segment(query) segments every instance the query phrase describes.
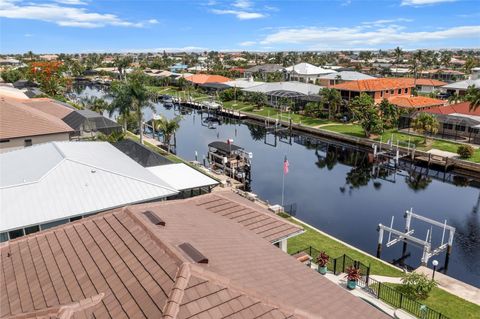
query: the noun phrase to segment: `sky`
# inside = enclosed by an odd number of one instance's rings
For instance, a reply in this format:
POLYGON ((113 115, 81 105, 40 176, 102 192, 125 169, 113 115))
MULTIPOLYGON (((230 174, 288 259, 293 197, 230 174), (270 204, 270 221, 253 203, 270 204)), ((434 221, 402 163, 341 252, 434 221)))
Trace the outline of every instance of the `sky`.
POLYGON ((244 51, 304 51, 390 49, 399 46, 404 49, 480 48, 480 0, 281 0, 277 1, 257 0, 0 0, 0 53, 23 53, 30 50, 36 53, 134 52, 153 51, 244 51))

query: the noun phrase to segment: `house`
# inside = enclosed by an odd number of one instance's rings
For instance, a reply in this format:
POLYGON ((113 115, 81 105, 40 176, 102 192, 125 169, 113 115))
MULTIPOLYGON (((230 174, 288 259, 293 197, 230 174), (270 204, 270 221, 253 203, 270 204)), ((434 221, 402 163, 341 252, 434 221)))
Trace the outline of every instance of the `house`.
POLYGON ((332 88, 339 90, 343 99, 349 101, 363 93, 370 95, 376 103, 380 103, 382 99, 387 98, 387 99, 394 96, 404 96, 411 97, 414 85, 411 79, 403 78, 376 78, 374 79, 370 79, 346 82, 332 86, 332 88))
POLYGON ((313 65, 308 63, 301 63, 285 68, 285 70, 289 81, 297 81, 307 83, 311 83, 316 84, 318 78, 323 75, 329 74, 336 73, 336 71, 329 69, 324 69, 313 65))
POLYGON ((184 71, 188 69, 188 65, 179 63, 178 63, 169 67, 169 70, 176 73, 184 71))
POLYGON ((398 107, 406 109, 412 109, 421 110, 428 109, 433 107, 444 106, 448 101, 428 97, 420 96, 394 96, 387 99, 390 103, 398 107))
POLYGON ((107 142, 52 142, 0 154, 0 171, 2 177, 0 183, 0 210, 2 214, 0 221, 0 237, 2 241, 18 237, 77 219, 92 214, 131 204, 163 199, 178 193, 175 189, 107 142))
POLYGON ((283 72, 284 69, 282 65, 278 64, 264 64, 260 65, 257 65, 250 68, 246 69, 244 73, 244 77, 248 78, 253 77, 258 77, 266 81, 267 79, 268 74, 283 72))
POLYGON ((431 93, 437 91, 439 91, 441 87, 447 85, 447 83, 439 80, 422 78, 417 78, 419 79, 411 79, 413 83, 414 83, 418 93, 431 93))
POLYGON ((445 69, 434 69, 430 70, 421 71, 418 76, 425 78, 434 79, 447 82, 452 82, 461 80, 465 79, 466 75, 465 73, 457 70, 445 69))
POLYGON ((354 81, 368 79, 374 79, 375 77, 369 75, 354 71, 340 71, 340 72, 323 75, 318 78, 318 84, 322 86, 329 87, 342 83, 350 81, 354 81))
POLYGON ((4 289, 0 291, 2 306, 1 318, 22 317, 77 318, 134 318, 138 317, 179 319, 190 318, 273 318, 386 319, 390 317, 272 245, 302 232, 301 228, 230 192, 222 192, 185 200, 130 206, 97 215, 10 241, 0 246, 2 281, 4 289))
POLYGON ((29 105, 28 99, 18 99, 1 96, 0 99, 0 152, 8 151, 22 148, 42 143, 54 141, 69 141, 74 131, 72 128, 60 119, 47 113, 40 111, 29 105))
POLYGON ((450 95, 456 94, 460 95, 464 95, 466 92, 469 86, 474 86, 478 88, 480 88, 480 79, 468 79, 470 80, 465 80, 445 85, 440 89, 450 95))
POLYGON ((197 84, 218 83, 222 83, 227 82, 232 80, 228 78, 223 76, 218 75, 200 74, 194 74, 184 78, 186 79, 186 80, 193 83, 193 84, 197 84))

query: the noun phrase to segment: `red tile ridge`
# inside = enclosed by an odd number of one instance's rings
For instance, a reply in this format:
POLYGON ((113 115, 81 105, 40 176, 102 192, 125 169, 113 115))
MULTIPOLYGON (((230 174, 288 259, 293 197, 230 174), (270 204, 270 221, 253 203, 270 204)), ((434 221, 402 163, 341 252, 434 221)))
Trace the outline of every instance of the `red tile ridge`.
POLYGON ((177 318, 180 308, 181 301, 183 300, 184 294, 190 280, 191 274, 190 268, 188 263, 183 263, 177 271, 175 278, 175 282, 169 295, 167 301, 163 310, 163 314, 162 318, 177 318))

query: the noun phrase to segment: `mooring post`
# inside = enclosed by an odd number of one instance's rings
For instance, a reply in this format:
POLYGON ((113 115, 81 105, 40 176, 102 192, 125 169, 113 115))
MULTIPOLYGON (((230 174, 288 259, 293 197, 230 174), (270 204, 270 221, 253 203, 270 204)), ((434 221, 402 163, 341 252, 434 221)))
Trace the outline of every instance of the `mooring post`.
POLYGON ((379 233, 378 241, 377 246, 377 252, 376 256, 377 258, 381 258, 381 254, 383 238, 383 233, 384 231, 382 227, 382 223, 381 225, 380 223, 377 229, 379 233))

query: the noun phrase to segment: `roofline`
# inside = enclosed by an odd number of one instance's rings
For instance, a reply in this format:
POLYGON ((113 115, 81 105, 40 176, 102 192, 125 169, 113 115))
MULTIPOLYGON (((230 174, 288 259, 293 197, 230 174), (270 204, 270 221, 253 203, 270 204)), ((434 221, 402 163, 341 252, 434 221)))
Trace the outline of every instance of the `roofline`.
POLYGON ((280 242, 280 241, 289 239, 297 236, 302 234, 306 232, 306 231, 303 227, 302 229, 297 231, 298 232, 292 233, 292 234, 281 237, 280 238, 273 241, 269 241, 273 244, 280 242))
POLYGON ((45 133, 35 134, 16 136, 8 136, 6 137, 0 136, 0 139, 6 139, 23 138, 41 136, 46 136, 58 134, 62 134, 71 133, 75 132, 75 130, 65 123, 65 125, 69 126, 72 129, 70 130, 61 131, 50 133, 45 133))

